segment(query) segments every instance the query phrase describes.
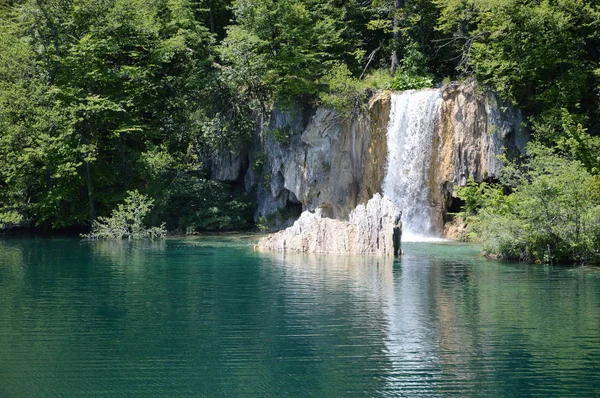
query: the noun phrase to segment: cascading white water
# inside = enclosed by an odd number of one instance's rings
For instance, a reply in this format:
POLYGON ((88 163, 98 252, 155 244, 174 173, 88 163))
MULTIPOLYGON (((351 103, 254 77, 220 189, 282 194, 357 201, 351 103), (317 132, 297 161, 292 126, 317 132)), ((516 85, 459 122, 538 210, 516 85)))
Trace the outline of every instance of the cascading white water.
POLYGON ((435 218, 436 214, 435 208, 432 203, 432 194, 430 190, 430 184, 434 139, 441 124, 441 112, 442 96, 440 90, 407 91, 392 95, 390 119, 387 132, 388 157, 383 185, 383 193, 393 201, 403 212, 402 220, 403 224, 403 240, 426 240, 439 236, 440 232, 435 218))

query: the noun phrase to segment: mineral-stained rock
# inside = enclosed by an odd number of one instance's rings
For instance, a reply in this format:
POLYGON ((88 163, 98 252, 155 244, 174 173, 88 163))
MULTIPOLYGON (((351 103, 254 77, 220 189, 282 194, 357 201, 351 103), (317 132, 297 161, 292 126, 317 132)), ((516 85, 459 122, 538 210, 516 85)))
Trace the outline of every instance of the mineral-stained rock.
POLYGON ((364 205, 358 205, 350 214, 348 222, 323 217, 322 209, 318 209, 314 212, 305 211, 293 225, 285 230, 268 236, 260 240, 256 247, 257 250, 342 254, 394 255, 393 238, 394 228, 400 216, 400 210, 388 199, 376 194, 364 205))
MULTIPOLYGON (((357 204, 363 204, 377 192, 381 192, 387 161, 387 130, 390 117, 392 92, 388 91, 373 92, 367 105, 356 109, 352 117, 346 117, 333 110, 298 104, 290 109, 274 108, 269 117, 262 116, 257 122, 257 131, 248 147, 240 151, 239 156, 225 151, 218 155, 223 158, 212 160, 211 178, 228 182, 244 182, 245 189, 254 194, 257 202, 255 221, 266 220, 274 230, 287 226, 304 210, 322 209, 323 216, 345 221, 357 204)), ((516 157, 523 152, 529 137, 522 125, 522 118, 519 112, 490 93, 478 90, 474 82, 469 81, 459 84, 454 82, 439 89, 443 95, 441 118, 433 144, 431 174, 429 179, 432 195, 430 202, 435 208, 440 228, 456 196, 455 187, 464 185, 471 175, 476 181, 491 180, 498 178, 502 164, 498 156, 516 157)))

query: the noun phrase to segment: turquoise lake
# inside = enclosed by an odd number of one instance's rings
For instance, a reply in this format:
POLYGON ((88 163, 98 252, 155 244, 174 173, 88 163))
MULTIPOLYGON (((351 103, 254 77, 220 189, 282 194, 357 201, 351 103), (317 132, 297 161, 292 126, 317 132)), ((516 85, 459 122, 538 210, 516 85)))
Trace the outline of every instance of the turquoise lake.
POLYGON ((0 397, 308 397, 444 397, 535 397, 600 396, 600 271, 596 269, 535 266, 484 260, 473 246, 455 244, 404 244, 405 256, 400 260, 354 257, 255 253, 252 249, 253 235, 169 239, 163 242, 88 242, 75 239, 5 239, 0 241, 0 397))

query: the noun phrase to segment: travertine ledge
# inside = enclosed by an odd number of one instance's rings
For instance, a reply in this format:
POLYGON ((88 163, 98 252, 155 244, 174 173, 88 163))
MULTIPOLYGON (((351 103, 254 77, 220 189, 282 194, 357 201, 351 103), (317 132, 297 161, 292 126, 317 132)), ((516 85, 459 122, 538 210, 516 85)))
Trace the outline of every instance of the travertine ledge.
POLYGON ((376 193, 365 205, 359 205, 350 213, 349 221, 342 221, 322 217, 322 210, 318 209, 314 212, 305 211, 292 226, 284 230, 261 239, 255 248, 264 251, 277 251, 344 254, 394 255, 394 241, 396 241, 397 252, 401 251, 399 245, 401 230, 400 218, 402 212, 388 199, 376 193))

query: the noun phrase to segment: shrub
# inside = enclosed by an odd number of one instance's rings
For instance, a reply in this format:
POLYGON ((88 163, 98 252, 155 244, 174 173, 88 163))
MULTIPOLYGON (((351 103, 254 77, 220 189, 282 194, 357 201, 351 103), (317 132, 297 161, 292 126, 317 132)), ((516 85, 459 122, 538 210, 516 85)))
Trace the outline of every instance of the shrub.
POLYGON ((91 232, 81 236, 87 239, 123 239, 164 238, 166 234, 166 229, 164 224, 158 227, 147 227, 143 224, 145 218, 153 207, 153 200, 136 191, 128 191, 124 203, 119 205, 113 211, 110 217, 100 217, 93 222, 91 232))
POLYGON ((355 109, 364 101, 366 94, 365 90, 361 86, 361 82, 353 77, 348 67, 344 64, 338 64, 330 69, 320 81, 328 88, 319 94, 319 100, 322 105, 336 110, 345 117, 350 117, 355 109))
POLYGON ((460 214, 463 218, 475 215, 482 207, 486 206, 501 207, 504 200, 502 185, 497 184, 493 184, 485 182, 477 183, 472 176, 470 176, 465 187, 457 187, 457 197, 464 201, 465 203, 460 214))
POLYGON ((254 161, 252 165, 253 170, 258 174, 262 173, 262 171, 264 167, 266 159, 266 153, 262 152, 259 152, 255 153, 254 161))
POLYGON ((289 144, 293 131, 288 127, 286 128, 276 128, 271 130, 272 135, 279 144, 284 146, 289 144))
POLYGON ((13 210, 4 211, 0 210, 0 231, 3 230, 8 229, 22 225, 24 223, 24 219, 22 215, 17 211, 13 210))
POLYGON ((363 81, 362 83, 364 87, 368 88, 384 90, 388 90, 392 88, 393 76, 388 69, 376 69, 364 77, 363 81))
POLYGON ((429 88, 433 87, 433 78, 426 76, 421 76, 398 71, 394 78, 392 82, 391 88, 394 90, 401 91, 413 89, 418 89, 429 88))
POLYGON ((529 158, 521 165, 509 164, 504 173, 504 182, 512 186, 513 193, 491 202, 484 203, 478 213, 473 227, 487 252, 491 255, 507 259, 516 259, 528 262, 551 263, 563 262, 576 263, 600 263, 600 191, 597 177, 592 176, 579 161, 572 161, 554 154, 551 150, 531 143, 528 149, 529 158))

